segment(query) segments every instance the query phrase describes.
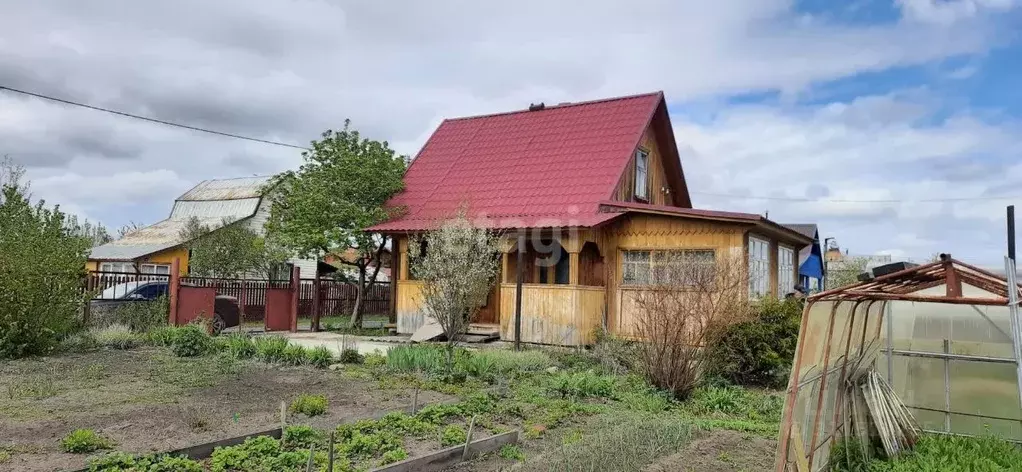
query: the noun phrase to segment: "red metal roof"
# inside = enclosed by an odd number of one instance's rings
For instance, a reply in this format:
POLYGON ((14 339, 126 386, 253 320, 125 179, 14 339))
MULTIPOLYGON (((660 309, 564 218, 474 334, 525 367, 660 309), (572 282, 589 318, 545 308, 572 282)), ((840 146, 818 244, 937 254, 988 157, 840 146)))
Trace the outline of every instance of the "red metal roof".
POLYGON ((609 198, 648 125, 657 113, 668 119, 662 92, 648 94, 547 107, 543 110, 514 112, 445 120, 427 141, 406 173, 405 190, 390 201, 389 206, 406 208, 403 216, 369 229, 375 231, 414 231, 428 229, 438 221, 451 215, 464 203, 468 206, 470 216, 483 226, 499 228, 594 226, 619 215, 600 213, 600 202, 609 198))

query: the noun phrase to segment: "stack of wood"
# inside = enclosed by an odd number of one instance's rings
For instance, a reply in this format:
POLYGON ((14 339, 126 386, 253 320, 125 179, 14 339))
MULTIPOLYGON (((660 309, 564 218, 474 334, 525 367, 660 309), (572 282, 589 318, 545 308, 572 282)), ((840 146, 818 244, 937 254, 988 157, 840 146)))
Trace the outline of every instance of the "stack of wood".
MULTIPOLYGON (((878 348, 871 346, 855 364, 851 365, 843 398, 843 406, 846 420, 845 437, 845 454, 858 456, 868 461, 874 455, 872 446, 878 438, 886 457, 893 458, 913 448, 920 438, 921 430, 914 417, 886 380, 873 367, 878 348)), ((844 458, 833 458, 840 461, 844 458)))

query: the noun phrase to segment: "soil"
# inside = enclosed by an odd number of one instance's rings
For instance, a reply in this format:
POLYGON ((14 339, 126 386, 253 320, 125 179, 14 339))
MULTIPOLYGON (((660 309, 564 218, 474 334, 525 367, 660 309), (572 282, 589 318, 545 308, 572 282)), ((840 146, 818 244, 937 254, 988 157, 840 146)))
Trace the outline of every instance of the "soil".
MULTIPOLYGON (((73 429, 89 428, 114 441, 118 450, 138 453, 161 452, 272 429, 280 425, 280 405, 303 393, 326 395, 330 403, 327 414, 311 418, 300 415, 289 416, 289 424, 308 424, 325 430, 341 423, 411 406, 412 392, 401 388, 381 390, 377 382, 352 379, 339 372, 309 368, 277 367, 249 360, 222 371, 214 358, 177 359, 163 351, 150 349, 131 351, 104 351, 80 355, 14 362, 0 367, 0 385, 8 386, 6 394, 0 390, 0 448, 12 456, 0 465, 0 471, 42 471, 73 470, 83 467, 89 457, 61 452, 58 442, 73 429)), ((419 395, 420 405, 445 401, 450 398, 434 392, 422 391, 419 395)))
POLYGON ((777 444, 776 440, 764 438, 749 434, 726 430, 714 430, 705 433, 692 441, 680 452, 663 458, 645 468, 643 472, 723 472, 727 471, 754 472, 772 470, 777 444))

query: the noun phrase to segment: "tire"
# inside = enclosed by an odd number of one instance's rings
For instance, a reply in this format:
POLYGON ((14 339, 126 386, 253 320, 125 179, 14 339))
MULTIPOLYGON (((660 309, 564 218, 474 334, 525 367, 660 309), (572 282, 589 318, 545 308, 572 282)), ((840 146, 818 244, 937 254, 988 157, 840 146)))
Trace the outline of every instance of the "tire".
POLYGON ((214 335, 219 335, 226 327, 226 323, 220 314, 216 313, 214 317, 212 325, 212 330, 214 335))

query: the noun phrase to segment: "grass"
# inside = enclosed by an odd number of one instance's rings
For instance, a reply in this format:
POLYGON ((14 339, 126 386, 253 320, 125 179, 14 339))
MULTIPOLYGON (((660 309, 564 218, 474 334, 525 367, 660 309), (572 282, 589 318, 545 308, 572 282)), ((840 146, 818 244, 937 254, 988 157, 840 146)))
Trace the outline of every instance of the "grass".
POLYGON ((328 399, 323 395, 313 395, 302 393, 290 404, 290 412, 303 414, 309 417, 318 416, 326 413, 328 405, 328 399))
MULTIPOLYGON (((837 472, 923 472, 953 470, 985 472, 1022 470, 1022 449, 1006 441, 991 437, 969 437, 929 434, 921 437, 914 450, 892 460, 874 459, 867 463, 860 454, 845 454, 845 443, 841 443, 831 454, 831 470, 837 472)), ((853 443, 848 452, 857 450, 853 443)))
POLYGON ((91 429, 78 429, 73 431, 61 440, 60 445, 62 450, 69 453, 82 454, 104 449, 109 449, 113 447, 113 442, 103 437, 91 429))
POLYGON ((139 346, 145 343, 146 339, 145 335, 133 331, 126 325, 118 324, 114 324, 100 329, 93 329, 89 332, 92 337, 99 346, 113 349, 128 350, 139 346))
POLYGON ((498 452, 498 456, 502 458, 517 461, 523 461, 527 458, 519 446, 515 444, 505 444, 498 452))

